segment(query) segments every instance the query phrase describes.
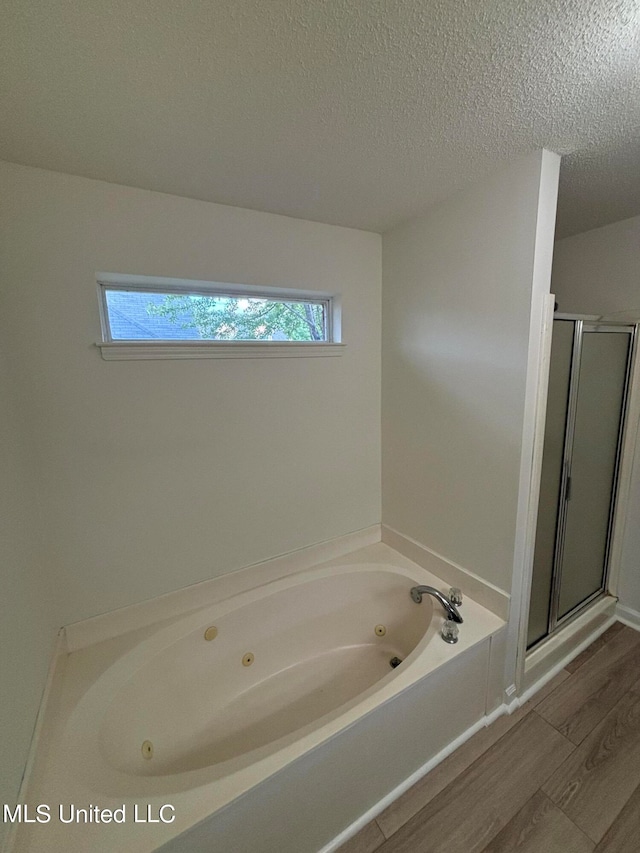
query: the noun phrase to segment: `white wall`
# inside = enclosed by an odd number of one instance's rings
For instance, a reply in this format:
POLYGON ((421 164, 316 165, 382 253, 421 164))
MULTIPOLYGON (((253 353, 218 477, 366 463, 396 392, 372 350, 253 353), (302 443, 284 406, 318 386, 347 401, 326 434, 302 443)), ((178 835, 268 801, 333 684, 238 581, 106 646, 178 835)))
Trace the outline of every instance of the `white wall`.
POLYGON ((561 312, 608 315, 631 310, 640 318, 640 215, 623 221, 558 241, 555 245, 553 261, 552 286, 561 312))
MULTIPOLYGON (((381 239, 379 235, 185 199, 0 162, 0 328, 14 388, 19 391, 20 436, 37 468, 37 485, 7 510, 7 519, 19 525, 17 552, 33 527, 25 512, 37 502, 47 564, 35 568, 29 555, 16 557, 14 575, 20 580, 23 565, 35 571, 3 601, 13 611, 18 657, 25 667, 25 684, 16 686, 15 705, 33 715, 47 663, 34 648, 45 648, 28 633, 43 611, 47 612, 47 638, 55 627, 156 595, 380 522, 380 383, 381 239), (104 362, 94 344, 100 337, 95 279, 97 270, 331 291, 342 293, 344 356, 337 358, 104 362), (54 581, 55 598, 40 587, 48 576, 54 581)), ((3 731, 2 750, 14 733, 3 731)))
MULTIPOLYGON (((564 312, 603 315, 617 315, 622 319, 634 317, 636 321, 640 320, 640 215, 623 221, 558 241, 554 251, 553 284, 560 310, 564 312)), ((632 472, 630 496, 624 533, 617 593, 622 605, 640 613, 640 447, 637 442, 632 472)))
MULTIPOLYGON (((38 513, 34 503, 34 460, 23 440, 24 430, 17 410, 13 387, 6 369, 5 353, 0 350, 0 563, 2 579, 2 590, 0 596, 0 679, 2 699, 0 703, 0 803, 11 802, 16 796, 55 637, 55 614, 49 606, 52 590, 48 574, 44 568, 39 532, 38 513)), ((0 821, 0 845, 6 826, 0 821)))
POLYGON ((383 523, 510 594, 518 544, 517 517, 523 471, 523 434, 532 442, 533 409, 525 415, 525 396, 532 393, 529 342, 533 292, 539 332, 543 291, 548 289, 557 181, 558 157, 539 151, 426 214, 383 235, 383 523), (542 187, 543 162, 548 175, 542 187))

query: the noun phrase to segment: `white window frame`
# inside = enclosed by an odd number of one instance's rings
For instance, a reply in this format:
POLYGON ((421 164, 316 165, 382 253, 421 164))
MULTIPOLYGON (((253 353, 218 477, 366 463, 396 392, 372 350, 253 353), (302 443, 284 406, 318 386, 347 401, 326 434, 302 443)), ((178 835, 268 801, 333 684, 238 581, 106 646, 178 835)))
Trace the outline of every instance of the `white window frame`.
POLYGON ((341 338, 341 300, 339 294, 329 292, 204 281, 98 272, 96 276, 102 340, 96 344, 105 360, 236 358, 333 357, 342 355, 344 348, 341 338), (323 302, 325 309, 326 341, 236 341, 112 340, 105 291, 114 289, 131 290, 142 292, 231 296, 274 299, 291 302, 323 302))

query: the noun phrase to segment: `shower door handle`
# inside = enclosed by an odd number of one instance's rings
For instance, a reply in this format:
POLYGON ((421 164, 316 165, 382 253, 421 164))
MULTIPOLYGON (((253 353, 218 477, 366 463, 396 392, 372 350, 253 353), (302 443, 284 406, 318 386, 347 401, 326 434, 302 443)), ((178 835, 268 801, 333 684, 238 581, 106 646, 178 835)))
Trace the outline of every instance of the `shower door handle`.
POLYGON ((564 488, 561 492, 563 495, 563 501, 564 503, 568 502, 571 498, 571 466, 569 461, 566 461, 563 466, 562 476, 564 488))

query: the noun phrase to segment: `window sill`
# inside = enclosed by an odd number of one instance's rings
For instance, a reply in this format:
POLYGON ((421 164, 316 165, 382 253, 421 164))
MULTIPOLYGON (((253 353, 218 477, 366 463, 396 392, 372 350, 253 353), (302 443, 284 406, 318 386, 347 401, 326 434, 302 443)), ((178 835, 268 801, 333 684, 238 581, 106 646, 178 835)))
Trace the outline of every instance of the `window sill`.
POLYGON ((340 343, 320 342, 271 342, 199 341, 181 342, 118 341, 97 343, 104 360, 178 359, 239 358, 268 358, 333 357, 342 355, 346 345, 340 343))

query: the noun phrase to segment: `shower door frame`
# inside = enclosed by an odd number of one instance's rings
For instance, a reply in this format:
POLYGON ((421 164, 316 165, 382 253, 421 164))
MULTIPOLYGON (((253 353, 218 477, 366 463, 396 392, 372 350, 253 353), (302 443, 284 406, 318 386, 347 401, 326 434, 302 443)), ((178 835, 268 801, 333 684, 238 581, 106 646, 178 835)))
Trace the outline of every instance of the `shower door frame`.
POLYGON ((547 633, 527 649, 527 655, 550 638, 561 628, 581 614, 589 605, 607 594, 610 579, 611 557, 614 531, 620 496, 620 478, 624 447, 626 443, 633 375, 637 356, 638 324, 610 321, 576 315, 554 314, 554 320, 574 322, 574 332, 564 439, 561 481, 557 515, 551 593, 547 629, 547 633), (559 618, 559 609, 562 575, 562 565, 568 509, 567 493, 570 489, 571 479, 571 466, 578 399, 583 335, 585 333, 621 333, 630 335, 629 348, 625 375, 610 502, 602 580, 599 588, 559 618))

